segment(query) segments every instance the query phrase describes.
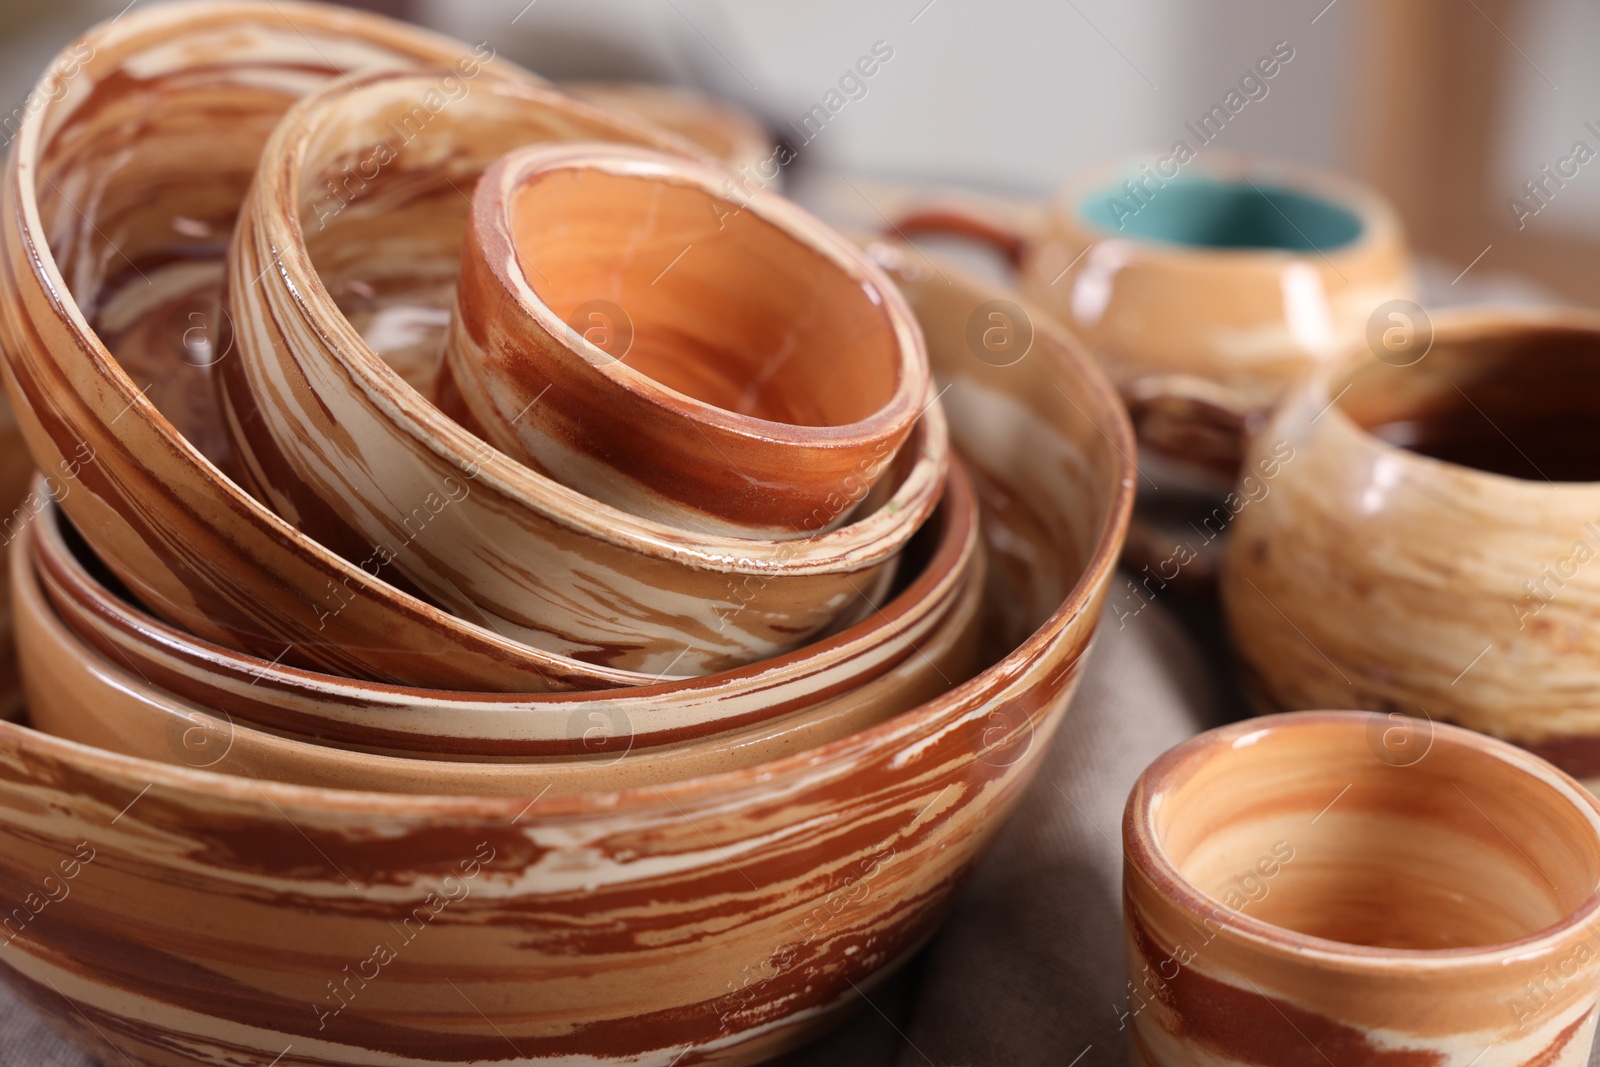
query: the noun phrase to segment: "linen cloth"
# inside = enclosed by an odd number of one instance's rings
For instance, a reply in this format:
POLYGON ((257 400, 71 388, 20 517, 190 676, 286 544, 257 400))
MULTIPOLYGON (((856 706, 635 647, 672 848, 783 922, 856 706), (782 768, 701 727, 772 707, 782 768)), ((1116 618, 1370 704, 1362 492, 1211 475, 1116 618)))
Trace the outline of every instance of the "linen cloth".
MULTIPOLYGON (((1225 661, 1208 605, 1182 604, 1195 637, 1158 600, 1120 626, 1112 613, 1104 615, 1081 685, 1032 785, 963 891, 945 927, 925 951, 895 979, 870 991, 852 1023, 784 1060, 785 1067, 1121 1067, 1128 1061, 1118 1014, 1127 996, 1121 929, 1120 816, 1126 796, 1139 772, 1163 750, 1228 717, 1225 661)), ((27 1009, 0 988, 0 1067, 91 1067, 92 1061, 73 1050, 27 1009)))

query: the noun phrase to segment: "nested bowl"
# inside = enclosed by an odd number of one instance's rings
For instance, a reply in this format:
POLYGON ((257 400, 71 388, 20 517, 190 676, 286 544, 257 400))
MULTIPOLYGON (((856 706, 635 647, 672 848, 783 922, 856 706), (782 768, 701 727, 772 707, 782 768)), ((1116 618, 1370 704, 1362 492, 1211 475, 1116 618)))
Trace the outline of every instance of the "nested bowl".
POLYGON ((1593 444, 1600 438, 1600 317, 1586 312, 1486 309, 1437 313, 1431 347, 1418 361, 1395 365, 1362 348, 1299 387, 1253 444, 1253 456, 1278 461, 1278 473, 1236 518, 1220 589, 1232 642, 1258 698, 1267 709, 1294 709, 1339 703, 1458 723, 1530 747, 1581 779, 1600 779, 1600 661, 1590 636, 1600 609, 1599 469, 1593 444))
MULTIPOLYGON (((0 224, 6 311, 0 322, 7 386, 23 436, 41 470, 74 469, 63 505, 99 555, 157 616, 214 642, 341 674, 447 688, 517 691, 607 687, 641 681, 632 671, 566 661, 438 608, 387 580, 395 573, 369 550, 348 560, 308 537, 239 487, 209 380, 215 367, 236 359, 218 303, 226 245, 262 146, 274 125, 296 97, 346 73, 433 68, 426 100, 458 109, 496 95, 490 86, 533 86, 535 79, 492 54, 363 14, 284 1, 141 7, 91 32, 63 56, 87 55, 68 92, 41 93, 47 102, 24 122, 6 163, 0 224)), ((373 289, 373 320, 390 336, 414 337, 421 312, 408 305, 389 315, 373 289)))
POLYGON ((788 1048, 828 1025, 931 935, 957 883, 1019 797, 1063 715, 1109 583, 1133 496, 1130 429, 1113 393, 1075 344, 1043 320, 1033 354, 1009 369, 985 365, 965 345, 965 322, 980 303, 1000 295, 944 266, 943 276, 913 277, 900 249, 881 246, 929 335, 936 373, 945 379, 955 437, 977 474, 991 553, 986 630, 992 666, 931 700, 860 732, 745 769, 658 786, 562 796, 406 797, 285 785, 138 760, 0 723, 0 888, 19 895, 74 849, 83 857, 70 904, 44 908, 0 958, 5 980, 97 1056, 187 1067, 227 1056, 299 1067, 421 1058, 451 1065, 511 1058, 587 1058, 594 1062, 755 1061, 788 1048))
POLYGON ((461 252, 461 270, 439 387, 499 449, 598 501, 681 529, 755 539, 808 537, 849 519, 837 502, 857 500, 887 470, 928 400, 928 367, 923 337, 902 297, 856 246, 803 210, 773 193, 731 191, 726 169, 624 145, 550 144, 518 149, 493 162, 479 182, 461 252))
POLYGON ((321 211, 324 182, 389 128, 420 90, 413 78, 383 76, 330 88, 298 104, 273 131, 230 248, 229 293, 236 352, 219 365, 219 390, 234 444, 254 489, 307 533, 351 559, 380 559, 433 600, 517 640, 568 658, 633 672, 698 674, 727 669, 798 647, 867 597, 876 603, 892 580, 896 555, 938 501, 948 455, 939 405, 927 398, 916 436, 895 459, 904 476, 885 475, 886 498, 868 499, 866 481, 857 477, 821 508, 820 529, 859 504, 861 512, 843 527, 785 542, 702 534, 630 515, 531 471, 449 418, 375 352, 340 307, 329 285, 362 283, 420 305, 447 295, 438 283, 459 269, 468 204, 461 190, 517 142, 597 136, 574 100, 538 88, 487 86, 442 111, 383 170, 385 195, 360 198, 331 216, 321 211), (489 109, 495 98, 516 107, 489 109))
POLYGON ((907 551, 903 586, 865 619, 800 650, 732 672, 617 690, 556 694, 483 694, 409 688, 345 679, 270 662, 203 641, 154 619, 125 597, 53 507, 41 514, 28 535, 32 564, 52 610, 71 634, 117 671, 201 710, 238 725, 374 751, 467 759, 607 755, 661 746, 762 723, 860 692, 862 687, 894 671, 894 690, 910 693, 913 705, 926 697, 929 684, 962 678, 973 669, 971 640, 944 639, 953 662, 943 663, 929 649, 945 633, 964 634, 975 611, 967 603, 982 587, 983 555, 974 490, 959 461, 952 463, 945 498, 907 551))

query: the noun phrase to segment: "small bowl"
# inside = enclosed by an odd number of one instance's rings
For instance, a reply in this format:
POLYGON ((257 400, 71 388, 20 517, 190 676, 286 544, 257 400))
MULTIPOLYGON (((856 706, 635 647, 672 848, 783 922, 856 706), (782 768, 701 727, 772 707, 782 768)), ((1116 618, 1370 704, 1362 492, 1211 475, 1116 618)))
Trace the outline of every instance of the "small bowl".
POLYGON ((0 347, 21 433, 41 471, 74 470, 63 506, 96 552, 156 615, 217 643, 345 675, 436 687, 520 692, 624 685, 639 679, 604 665, 569 662, 448 613, 391 584, 370 550, 352 563, 302 534, 236 484, 218 408, 194 401, 211 397, 210 372, 234 358, 218 311, 224 250, 262 144, 296 97, 348 72, 432 69, 430 90, 471 87, 452 109, 499 97, 492 86, 535 83, 532 76, 478 49, 357 12, 285 1, 220 2, 138 8, 90 32, 63 52, 51 69, 76 68, 70 93, 43 84, 40 108, 24 120, 6 163, 0 253, 7 265, 0 347), (78 211, 93 188, 93 218, 78 211))
POLYGON ((482 431, 497 448, 602 503, 682 529, 747 538, 802 538, 845 521, 835 503, 885 472, 928 399, 928 366, 924 341, 903 298, 855 246, 791 203, 770 193, 729 194, 726 170, 622 145, 553 144, 520 149, 493 162, 476 187, 441 380, 440 396, 458 398, 470 421, 445 402, 444 411, 482 431))
POLYGON ((1405 366, 1377 358, 1363 346, 1297 389, 1252 445, 1253 490, 1241 493, 1221 580, 1223 607, 1234 646, 1262 708, 1280 710, 1343 704, 1457 723, 1530 747, 1581 779, 1600 778, 1600 694, 1592 684, 1600 658, 1585 638, 1600 607, 1600 535, 1600 465, 1593 462, 1600 431, 1600 316, 1584 312, 1471 310, 1435 314, 1431 349, 1405 366))
MULTIPOLYGON (((964 324, 978 306, 1003 294, 942 265, 943 276, 896 275, 923 321, 935 370, 949 385, 954 436, 978 474, 991 548, 984 650, 993 664, 969 681, 863 731, 743 769, 660 786, 562 796, 469 797, 399 796, 291 786, 130 758, 0 723, 0 885, 29 885, 76 853, 69 924, 49 905, 0 956, 0 978, 100 1059, 161 1062, 178 1067, 309 1054, 331 1066, 425 1057, 442 1063, 567 1057, 602 1064, 707 1060, 746 1065, 777 1055, 833 1025, 932 935, 960 883, 1023 793, 1065 712, 1100 614, 1132 503, 1131 431, 1112 391, 1071 339, 1044 323, 1028 360, 1007 369, 983 365, 966 348, 964 324)), ((893 265, 915 257, 887 245, 872 254, 893 265)))
POLYGON ((856 692, 909 660, 913 671, 896 674, 913 693, 927 690, 918 670, 952 681, 972 663, 937 666, 927 647, 965 603, 968 585, 982 586, 983 555, 974 490, 958 461, 952 465, 946 497, 908 553, 906 583, 885 605, 862 621, 793 653, 731 672, 615 690, 560 694, 481 694, 407 688, 355 681, 277 664, 209 644, 153 619, 109 585, 99 566, 53 506, 40 515, 28 535, 33 567, 55 614, 70 632, 106 661, 148 686, 236 723, 368 751, 468 759, 598 755, 654 747, 766 722, 856 692))
POLYGON ((596 134, 608 114, 547 90, 486 84, 440 113, 383 171, 394 193, 361 200, 328 218, 319 209, 323 179, 340 173, 349 153, 380 140, 423 90, 426 78, 400 75, 344 83, 303 101, 274 129, 230 249, 229 275, 235 351, 218 365, 219 390, 230 431, 252 488, 308 535, 352 559, 386 558, 406 581, 463 618, 482 620, 513 640, 573 660, 631 672, 700 674, 729 669, 798 648, 868 599, 877 604, 892 582, 897 554, 938 503, 949 453, 942 412, 931 399, 874 501, 859 478, 811 521, 820 530, 860 503, 862 515, 839 528, 782 543, 693 533, 607 507, 520 464, 446 416, 376 353, 345 315, 330 286, 356 282, 426 305, 459 270, 466 203, 458 192, 516 143, 596 134))
POLYGON ((1130 986, 1116 1011, 1131 1036, 1132 1062, 1150 1067, 1185 1067, 1197 1063, 1587 1064, 1600 996, 1600 804, 1577 783, 1526 751, 1467 730, 1439 725, 1413 763, 1396 762, 1382 738, 1392 723, 1375 712, 1305 712, 1238 723, 1200 735, 1161 756, 1136 782, 1124 815, 1124 899, 1130 986))
POLYGON ((587 81, 562 83, 559 88, 587 102, 617 110, 665 128, 695 144, 741 176, 740 182, 756 182, 760 187, 778 191, 782 182, 778 154, 767 128, 751 114, 725 100, 676 86, 630 82, 587 81))

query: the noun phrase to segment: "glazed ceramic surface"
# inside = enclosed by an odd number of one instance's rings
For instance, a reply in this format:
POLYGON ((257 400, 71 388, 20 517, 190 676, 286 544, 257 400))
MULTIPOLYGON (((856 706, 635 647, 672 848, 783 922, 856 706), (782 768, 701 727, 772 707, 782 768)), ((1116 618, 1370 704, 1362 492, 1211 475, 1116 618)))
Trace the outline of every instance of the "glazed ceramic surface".
POLYGON ((729 673, 614 690, 561 694, 478 694, 388 686, 309 672, 214 646, 158 622, 111 588, 51 508, 31 528, 30 543, 40 583, 67 628, 112 666, 157 689, 236 723, 367 749, 466 758, 607 754, 657 746, 755 724, 849 695, 900 666, 895 685, 918 702, 928 696, 926 678, 958 679, 971 672, 971 657, 941 668, 928 649, 942 631, 960 633, 971 627, 950 617, 976 614, 966 603, 982 587, 983 557, 974 489, 958 463, 951 468, 950 488, 920 539, 908 549, 908 582, 880 609, 855 625, 788 655, 729 673))
POLYGON ((97 552, 158 616, 218 643, 354 676, 456 688, 523 691, 626 684, 638 678, 599 665, 566 663, 469 620, 458 619, 386 583, 369 553, 353 564, 306 538, 244 491, 212 461, 229 462, 221 419, 210 405, 209 368, 235 358, 218 310, 223 251, 264 140, 294 98, 345 72, 439 67, 436 83, 480 96, 493 81, 533 79, 484 52, 371 17, 312 4, 220 2, 133 10, 69 47, 62 61, 90 53, 68 92, 45 93, 48 102, 24 123, 7 161, 0 240, 7 300, 0 320, 8 388, 29 450, 46 473, 70 471, 72 490, 61 502, 97 552))
MULTIPOLYGON (((423 87, 415 77, 380 77, 332 88, 300 104, 273 132, 231 248, 229 274, 238 356, 219 365, 221 389, 242 464, 261 493, 303 529, 350 559, 390 564, 434 600, 515 639, 575 660, 633 672, 697 674, 726 669, 797 647, 868 600, 878 604, 893 578, 896 553, 938 502, 948 454, 942 413, 931 403, 887 475, 890 493, 840 529, 782 543, 693 533, 610 508, 522 466, 448 418, 389 366, 357 332, 332 295, 329 279, 376 271, 420 304, 449 295, 430 279, 452 278, 459 266, 468 202, 452 187, 470 183, 508 147, 531 140, 628 135, 617 118, 536 86, 487 85, 441 113, 384 171, 397 193, 360 199, 320 225, 323 183, 354 152, 388 129, 423 87), (449 182, 437 177, 441 158, 456 172, 449 182)), ((831 505, 843 511, 861 500, 841 494, 831 505)), ((665 143, 640 127, 633 139, 665 143)))
POLYGON ((780 182, 771 135, 754 116, 720 99, 675 86, 624 82, 574 82, 561 84, 562 90, 589 102, 628 113, 661 126, 692 142, 732 169, 746 175, 754 170, 754 179, 766 188, 777 189, 780 182), (775 173, 769 177, 763 172, 770 167, 775 173))
POLYGON ((1045 324, 1028 359, 1001 369, 974 357, 964 325, 981 303, 1001 296, 945 265, 934 275, 903 247, 877 246, 871 254, 894 270, 926 330, 936 374, 945 381, 955 438, 976 473, 990 553, 983 672, 923 704, 849 736, 742 770, 664 786, 563 796, 402 797, 291 786, 134 759, 0 723, 0 891, 17 900, 73 859, 71 897, 32 914, 0 958, 10 984, 100 1058, 176 1067, 257 1060, 295 1067, 415 1061, 455 1064, 564 1058, 598 1063, 753 1062, 787 1049, 827 1025, 930 936, 958 882, 1020 795, 1061 719, 1091 637, 1132 503, 1131 432, 1111 390, 1073 343, 1045 324))
POLYGON ((1576 1067, 1588 1063, 1600 992, 1600 807, 1579 784, 1526 751, 1466 730, 1440 724, 1403 751, 1385 740, 1396 724, 1380 713, 1308 712, 1246 721, 1204 734, 1166 753, 1142 774, 1129 799, 1124 820, 1124 899, 1130 980, 1126 1000, 1117 1009, 1130 1032, 1133 1064, 1164 1067, 1318 1063, 1431 1067, 1576 1067))
POLYGON ((1435 317, 1432 348, 1416 363, 1396 367, 1363 350, 1301 387, 1254 443, 1251 462, 1270 461, 1276 471, 1235 518, 1221 590, 1233 643, 1263 705, 1274 710, 1346 704, 1459 723, 1531 747, 1582 779, 1600 777, 1600 659, 1590 633, 1600 606, 1600 569, 1590 562, 1600 549, 1600 466, 1592 460, 1600 433, 1600 318, 1583 312, 1491 311, 1442 312, 1435 317))
POLYGON ((678 528, 754 538, 800 538, 840 525, 849 515, 838 502, 856 500, 885 472, 929 398, 925 345, 908 307, 886 278, 849 242, 788 201, 769 193, 730 196, 726 171, 626 146, 563 144, 520 149, 494 162, 476 188, 445 359, 445 395, 455 395, 495 446, 595 499, 678 528))

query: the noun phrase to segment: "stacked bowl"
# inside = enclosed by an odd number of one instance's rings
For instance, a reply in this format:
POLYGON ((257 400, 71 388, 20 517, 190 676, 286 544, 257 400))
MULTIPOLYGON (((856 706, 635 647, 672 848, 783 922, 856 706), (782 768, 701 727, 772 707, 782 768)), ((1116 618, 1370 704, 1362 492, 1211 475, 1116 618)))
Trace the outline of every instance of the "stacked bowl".
POLYGON ((1125 530, 1133 493, 1131 430, 1113 392, 1068 337, 1040 317, 1026 358, 998 367, 967 339, 1001 293, 895 243, 853 244, 774 194, 737 188, 711 147, 745 144, 713 130, 695 139, 563 93, 476 48, 360 14, 286 2, 227 2, 129 12, 71 46, 80 62, 21 131, 7 164, 0 215, 0 332, 7 390, 40 479, 18 513, 9 564, 26 720, 0 723, 0 976, 93 1056, 136 1064, 482 1062, 748 1063, 792 1046, 846 1011, 932 934, 956 884, 1027 784, 1074 688, 1125 530))

